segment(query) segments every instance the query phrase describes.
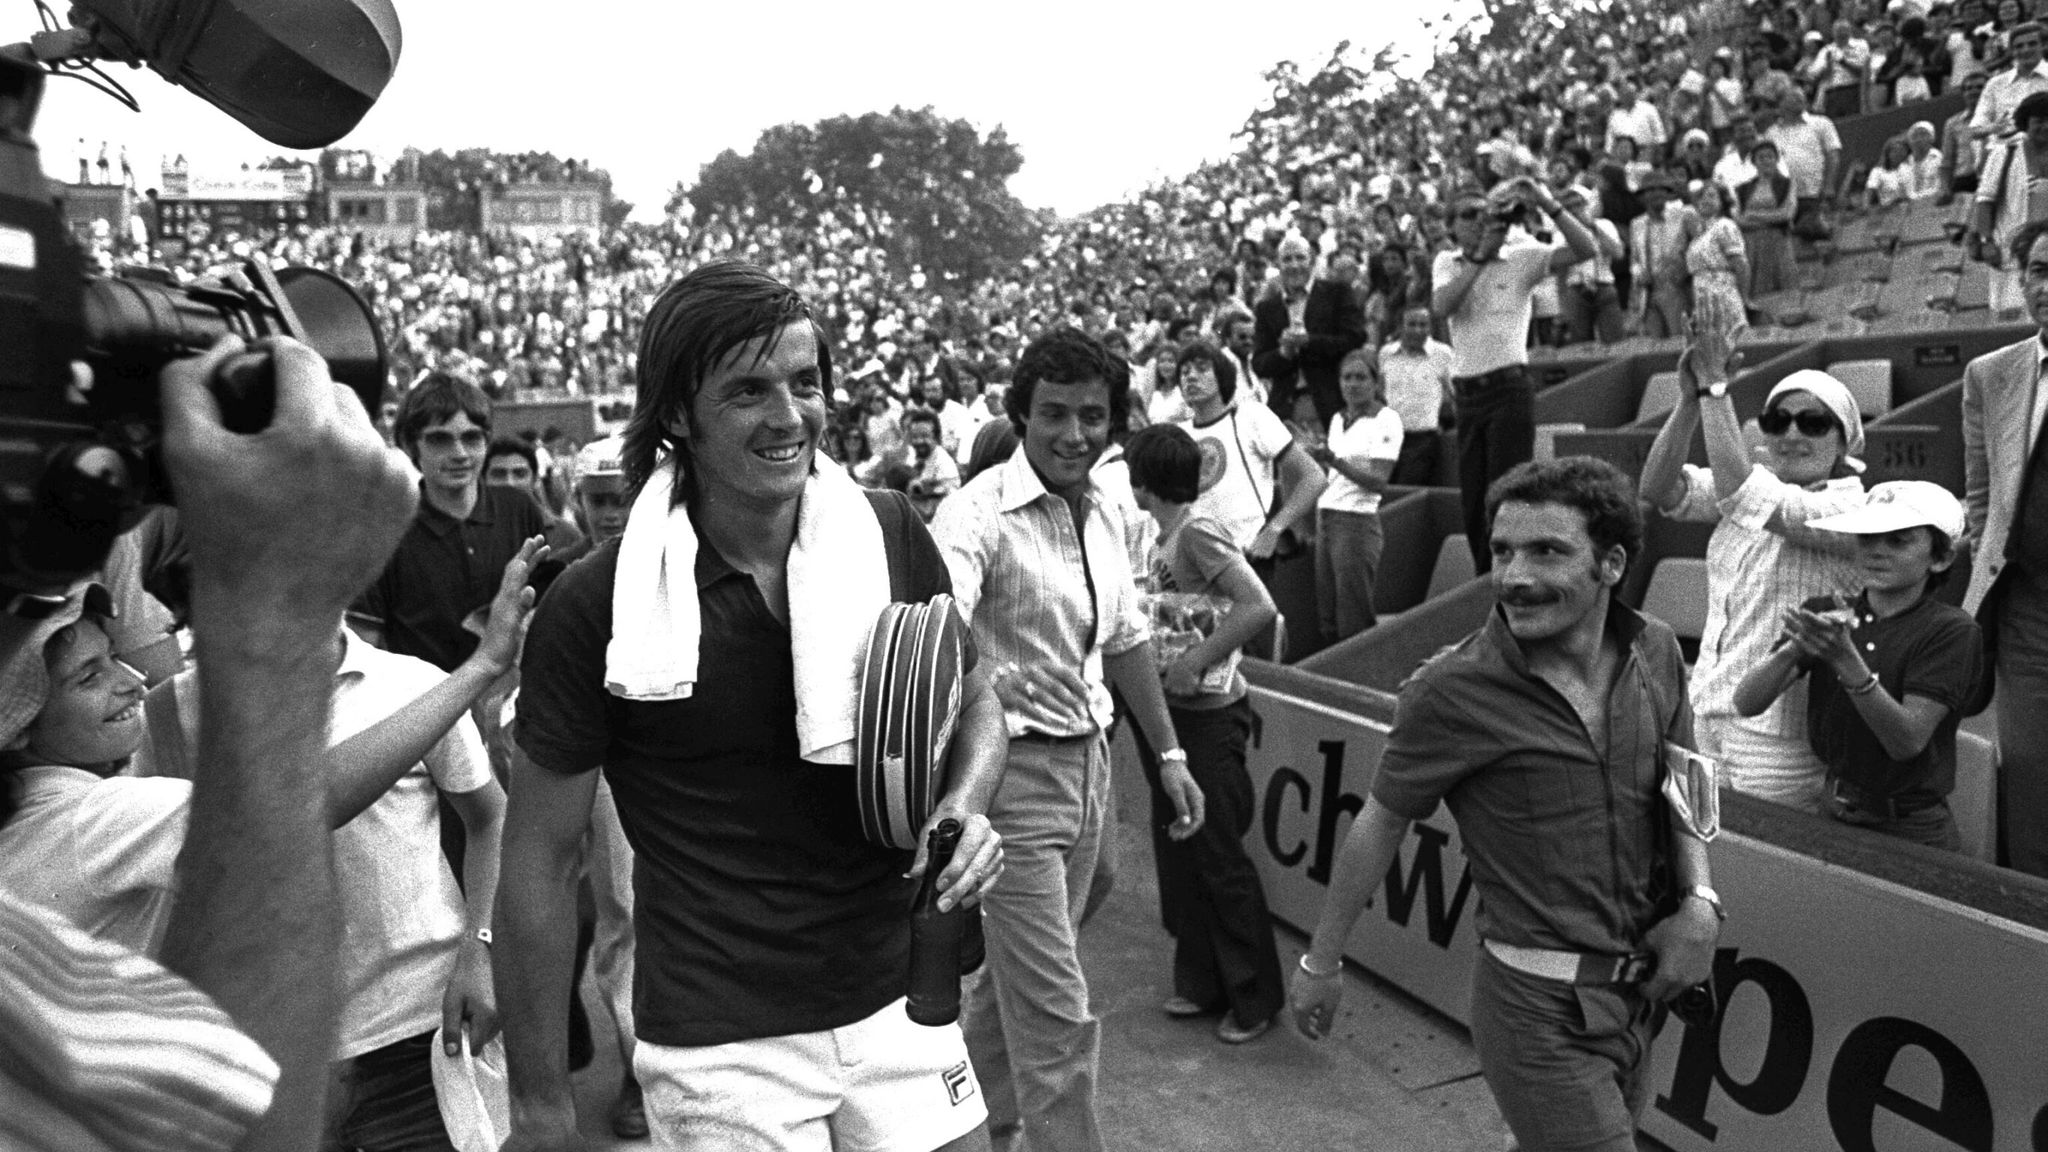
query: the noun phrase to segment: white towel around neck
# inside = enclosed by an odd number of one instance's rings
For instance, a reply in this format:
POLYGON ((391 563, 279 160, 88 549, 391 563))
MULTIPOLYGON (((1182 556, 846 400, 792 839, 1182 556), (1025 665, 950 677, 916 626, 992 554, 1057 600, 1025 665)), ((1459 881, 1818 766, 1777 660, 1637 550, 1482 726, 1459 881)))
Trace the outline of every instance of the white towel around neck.
MULTIPOLYGON (((786 569, 800 756, 809 762, 852 765, 861 663, 874 622, 891 599, 888 565, 880 525, 863 492, 840 468, 826 467, 814 472, 805 485, 786 569)), ((673 464, 665 459, 635 498, 621 542, 612 598, 612 634, 606 647, 606 690, 629 701, 662 701, 689 698, 697 681, 701 623, 695 578, 697 536, 685 505, 672 505, 673 464)))

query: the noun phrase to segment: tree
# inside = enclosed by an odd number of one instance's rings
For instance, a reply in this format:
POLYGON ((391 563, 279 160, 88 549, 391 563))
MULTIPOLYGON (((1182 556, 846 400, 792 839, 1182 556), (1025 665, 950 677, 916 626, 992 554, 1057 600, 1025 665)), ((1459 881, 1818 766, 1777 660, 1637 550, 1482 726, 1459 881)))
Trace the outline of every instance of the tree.
POLYGON ((1009 193, 1006 181, 1022 168, 1022 155, 999 125, 984 138, 969 121, 943 119, 930 106, 912 111, 898 107, 886 113, 834 117, 812 126, 786 124, 766 129, 747 156, 728 150, 701 168, 696 184, 669 201, 673 213, 686 197, 697 217, 737 219, 750 210, 756 219, 788 226, 813 226, 827 210, 846 225, 859 218, 902 271, 916 264, 942 279, 976 278, 1031 251, 1041 229, 1040 221, 1009 193))

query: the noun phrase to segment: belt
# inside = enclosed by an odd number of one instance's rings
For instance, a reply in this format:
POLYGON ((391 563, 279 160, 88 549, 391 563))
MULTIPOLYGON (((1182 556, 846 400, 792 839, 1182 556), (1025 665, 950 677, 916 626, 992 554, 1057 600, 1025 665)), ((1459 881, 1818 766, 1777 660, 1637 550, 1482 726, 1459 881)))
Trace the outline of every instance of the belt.
POLYGON ((1059 747, 1081 745, 1095 740, 1099 733, 1093 731, 1076 735, 1055 735, 1034 731, 1028 731, 1012 737, 1011 741, 1059 747))
POLYGON ((1454 388, 1461 394, 1474 393, 1505 384, 1520 383, 1526 381, 1526 365, 1509 365, 1473 376, 1453 377, 1454 388))
POLYGON ((1832 792, 1836 802, 1853 813, 1886 820, 1896 820, 1938 806, 1944 802, 1944 797, 1927 795, 1897 794, 1887 796, 1873 794, 1838 780, 1833 783, 1832 792))
POLYGON ((1576 952, 1517 946, 1486 938, 1483 942, 1487 951, 1506 966, 1529 975, 1579 985, 1637 984, 1648 978, 1655 966, 1655 954, 1639 953, 1620 955, 1576 952))

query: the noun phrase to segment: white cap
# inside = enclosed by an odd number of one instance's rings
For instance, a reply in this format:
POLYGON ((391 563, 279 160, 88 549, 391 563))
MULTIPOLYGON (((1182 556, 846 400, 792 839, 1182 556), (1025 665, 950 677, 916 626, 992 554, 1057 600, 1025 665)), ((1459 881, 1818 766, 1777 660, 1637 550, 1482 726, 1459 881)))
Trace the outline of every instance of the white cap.
POLYGON ((586 478, 623 475, 623 461, 625 442, 622 437, 614 436, 593 441, 580 449, 575 458, 575 476, 578 482, 586 478))
POLYGON ((1809 527, 1822 530, 1861 535, 1887 533, 1907 528, 1925 526, 1939 530, 1953 542, 1965 533, 1965 515, 1963 506, 1956 496, 1942 486, 1928 481, 1907 480, 1882 483, 1871 489, 1862 507, 1807 522, 1809 527))

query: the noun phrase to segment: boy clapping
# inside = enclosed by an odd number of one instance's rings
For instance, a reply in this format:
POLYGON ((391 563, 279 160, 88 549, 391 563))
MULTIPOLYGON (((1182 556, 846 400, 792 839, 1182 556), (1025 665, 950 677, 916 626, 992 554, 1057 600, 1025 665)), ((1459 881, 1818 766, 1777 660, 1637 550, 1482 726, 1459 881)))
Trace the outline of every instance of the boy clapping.
POLYGON ((1983 668, 1982 637, 1972 617, 1930 595, 1947 577, 1965 522, 1962 505, 1948 490, 1926 481, 1899 481, 1876 485, 1861 508, 1812 521, 1810 527, 1857 536, 1857 565, 1865 590, 1848 604, 1821 596, 1784 615, 1784 635, 1771 658, 1748 674, 1737 689, 1735 706, 1745 717, 1760 714, 1803 674, 1809 674, 1808 739, 1829 771, 1825 810, 1837 820, 1939 848, 1960 851, 1960 839, 1946 800, 1954 785, 1957 726, 1976 692, 1983 668))

